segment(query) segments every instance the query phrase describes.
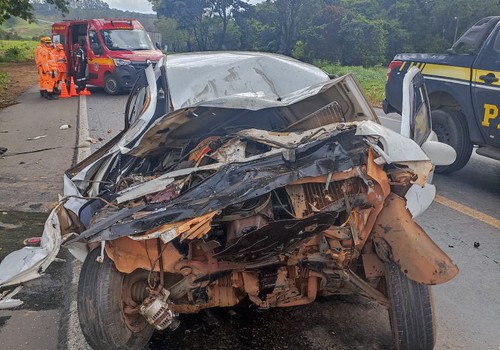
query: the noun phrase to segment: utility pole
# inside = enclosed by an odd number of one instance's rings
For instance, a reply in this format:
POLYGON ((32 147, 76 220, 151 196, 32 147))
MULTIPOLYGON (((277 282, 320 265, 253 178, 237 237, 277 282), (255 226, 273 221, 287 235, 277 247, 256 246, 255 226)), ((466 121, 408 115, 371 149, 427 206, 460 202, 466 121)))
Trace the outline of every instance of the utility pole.
POLYGON ((458 25, 459 19, 456 15, 454 18, 454 19, 456 23, 455 27, 455 31, 453 43, 455 43, 457 38, 458 30, 458 25))

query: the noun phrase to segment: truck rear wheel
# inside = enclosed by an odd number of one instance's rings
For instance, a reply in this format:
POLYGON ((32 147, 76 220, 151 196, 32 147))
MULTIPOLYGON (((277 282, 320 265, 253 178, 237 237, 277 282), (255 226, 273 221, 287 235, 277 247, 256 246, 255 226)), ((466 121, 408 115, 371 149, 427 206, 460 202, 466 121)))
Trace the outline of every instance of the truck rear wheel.
POLYGON ((386 264, 386 276, 385 280, 387 295, 390 303, 389 312, 390 324, 396 349, 401 350, 433 350, 435 342, 435 325, 433 300, 430 287, 410 280, 406 276, 395 263, 391 262, 386 264))
POLYGON ((80 325, 84 336, 89 345, 94 349, 105 350, 119 349, 124 350, 142 349, 146 346, 154 331, 153 327, 147 322, 145 318, 136 312, 128 312, 134 302, 131 293, 143 283, 144 274, 140 271, 129 274, 120 273, 115 267, 111 259, 105 255, 103 263, 97 263, 96 259, 100 253, 100 249, 95 249, 87 255, 83 264, 78 285, 77 302, 80 325))
POLYGON ((120 90, 118 82, 112 75, 108 73, 105 77, 104 85, 104 89, 107 94, 114 95, 118 95, 120 92, 120 90))
POLYGON ((469 160, 472 152, 473 146, 471 142, 467 126, 464 117, 461 112, 448 108, 440 108, 432 111, 432 127, 437 136, 439 141, 447 144, 453 147, 457 154, 457 158, 452 164, 445 166, 436 166, 436 172, 444 174, 457 171, 463 168, 469 160))

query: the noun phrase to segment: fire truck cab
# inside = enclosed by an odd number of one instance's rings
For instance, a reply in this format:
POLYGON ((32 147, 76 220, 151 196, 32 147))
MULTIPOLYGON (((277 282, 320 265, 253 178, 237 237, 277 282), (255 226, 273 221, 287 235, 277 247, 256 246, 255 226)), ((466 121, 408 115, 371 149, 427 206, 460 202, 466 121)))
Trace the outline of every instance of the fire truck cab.
POLYGON ((62 43, 68 59, 68 75, 75 77, 74 58, 80 42, 84 39, 87 56, 87 84, 102 87, 109 94, 117 94, 121 91, 131 89, 135 82, 138 72, 151 64, 155 65, 164 54, 155 47, 146 31, 139 21, 132 19, 92 19, 88 20, 69 20, 52 24, 52 38, 54 43, 62 43))

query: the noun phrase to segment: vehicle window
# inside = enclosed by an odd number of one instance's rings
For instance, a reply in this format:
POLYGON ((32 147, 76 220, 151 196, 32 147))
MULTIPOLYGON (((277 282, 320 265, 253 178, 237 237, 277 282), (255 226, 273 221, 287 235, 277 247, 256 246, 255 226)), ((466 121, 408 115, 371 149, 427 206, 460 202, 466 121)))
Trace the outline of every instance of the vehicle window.
POLYGON ((489 35, 491 31, 498 22, 498 17, 491 16, 483 19, 478 22, 471 27, 466 33, 461 36, 453 46, 452 50, 456 52, 467 52, 471 50, 475 51, 479 49, 483 42, 489 35))
POLYGON ((52 36, 52 40, 55 46, 56 45, 59 43, 65 45, 65 36, 62 34, 55 34, 52 36))
POLYGON ((497 53, 500 52, 500 31, 497 31, 496 37, 494 43, 493 48, 497 53))
POLYGON ((102 46, 100 42, 98 37, 98 33, 95 31, 91 30, 90 32, 89 30, 89 41, 90 47, 94 54, 98 55, 102 54, 102 46))
POLYGON ((498 26, 492 34, 491 38, 485 47, 481 51, 476 61, 476 67, 489 70, 500 70, 500 26, 498 26))
POLYGON ((141 30, 102 30, 101 33, 104 43, 109 50, 117 51, 122 50, 154 50, 155 48, 148 35, 145 31, 141 30))
POLYGON ((429 118, 430 114, 428 99, 425 85, 419 88, 416 92, 417 95, 420 95, 418 99, 418 108, 416 112, 414 117, 413 130, 413 140, 420 145, 425 142, 430 132, 431 127, 429 118))

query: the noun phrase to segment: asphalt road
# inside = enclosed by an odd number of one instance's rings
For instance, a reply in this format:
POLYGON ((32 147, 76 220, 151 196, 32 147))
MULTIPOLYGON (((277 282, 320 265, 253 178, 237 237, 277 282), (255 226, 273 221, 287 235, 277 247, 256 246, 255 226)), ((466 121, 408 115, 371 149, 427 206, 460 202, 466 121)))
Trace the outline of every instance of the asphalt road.
MULTIPOLYGON (((500 306, 500 162, 474 155, 465 168, 451 175, 435 175, 434 180, 438 194, 436 202, 418 219, 419 223, 461 269, 457 278, 443 285, 432 287, 435 299, 438 332, 436 349, 500 349, 500 334, 499 330, 500 306)), ((152 349, 225 349, 237 348, 252 349, 263 347, 274 349, 389 349, 392 342, 386 312, 372 303, 356 298, 335 298, 299 308, 274 310, 262 313, 237 310, 235 314, 217 310, 216 315, 219 320, 219 327, 208 327, 201 317, 184 317, 182 327, 175 334, 167 333, 156 333, 150 345, 152 349)), ((122 128, 126 96, 108 96, 98 91, 88 99, 90 137, 108 140, 122 128)), ((398 125, 382 117, 383 124, 398 125)), ((392 120, 398 118, 392 115, 392 120)))
MULTIPOLYGON (((433 287, 435 299, 438 332, 436 349, 500 349, 499 317, 500 313, 500 162, 474 155, 468 165, 460 171, 448 176, 435 175, 434 181, 438 190, 436 201, 418 221, 435 241, 451 256, 460 269, 458 277, 443 285, 433 287)), ((155 333, 149 349, 258 349, 391 349, 392 340, 386 312, 380 307, 359 297, 338 297, 330 299, 322 299, 308 306, 259 312, 242 308, 213 311, 220 326, 210 326, 207 315, 181 317, 181 327, 175 332, 155 333)), ((11 237, 11 248, 2 237, 15 231, 24 236, 39 232, 44 216, 34 211, 42 211, 46 204, 55 200, 62 187, 61 174, 73 161, 75 141, 66 130, 58 129, 61 124, 76 124, 74 100, 58 101, 51 105, 34 97, 27 99, 32 116, 39 118, 23 127, 17 127, 16 119, 27 115, 19 105, 7 112, 0 112, 0 131, 9 131, 0 137, 12 151, 30 151, 45 147, 45 143, 58 146, 57 153, 36 153, 0 159, 0 245, 5 250, 14 248, 21 236, 11 237), (26 142, 26 138, 48 134, 46 138, 26 142), (50 116, 46 106, 58 106, 50 116), (24 210, 21 214, 13 213, 17 209, 24 210)), ((15 310, 0 311, 0 349, 61 349, 82 350, 87 349, 79 331, 74 301, 75 289, 70 287, 72 275, 75 284, 79 265, 56 262, 49 269, 46 276, 29 283, 20 296, 27 304, 15 310)), ((123 114, 127 96, 107 96, 100 90, 93 90, 93 95, 87 98, 89 133, 94 142, 91 146, 94 152, 123 128, 123 114)), ((63 253, 58 257, 71 259, 63 253)))

